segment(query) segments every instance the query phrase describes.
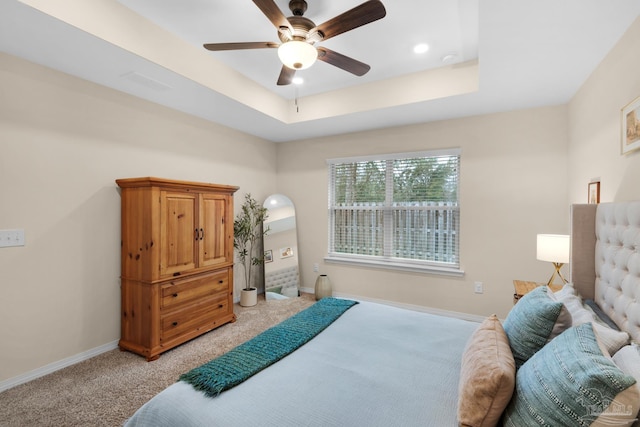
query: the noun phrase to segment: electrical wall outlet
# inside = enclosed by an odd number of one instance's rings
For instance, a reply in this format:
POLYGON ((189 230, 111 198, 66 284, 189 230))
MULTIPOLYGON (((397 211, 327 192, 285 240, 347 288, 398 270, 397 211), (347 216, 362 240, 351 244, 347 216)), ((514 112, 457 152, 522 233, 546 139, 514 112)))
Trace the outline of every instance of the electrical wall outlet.
POLYGON ((25 246, 25 234, 24 229, 15 229, 11 230, 0 230, 0 247, 4 247, 25 246))
POLYGON ((483 292, 483 284, 484 283, 476 281, 478 282, 474 282, 474 292, 478 294, 482 294, 483 292))
POLYGON ((314 263, 313 267, 313 271, 316 272, 320 271, 319 270, 319 265, 318 263, 314 263))

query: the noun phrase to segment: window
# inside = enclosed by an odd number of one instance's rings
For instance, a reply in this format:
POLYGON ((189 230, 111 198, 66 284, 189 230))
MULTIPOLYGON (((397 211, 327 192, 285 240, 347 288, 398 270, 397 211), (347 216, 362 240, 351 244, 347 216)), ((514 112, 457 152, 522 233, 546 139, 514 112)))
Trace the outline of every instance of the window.
POLYGON ((453 274, 461 274, 459 260, 459 180, 460 150, 441 150, 432 152, 404 153, 391 155, 329 160, 329 247, 327 261, 367 264, 396 268, 437 271, 453 274))

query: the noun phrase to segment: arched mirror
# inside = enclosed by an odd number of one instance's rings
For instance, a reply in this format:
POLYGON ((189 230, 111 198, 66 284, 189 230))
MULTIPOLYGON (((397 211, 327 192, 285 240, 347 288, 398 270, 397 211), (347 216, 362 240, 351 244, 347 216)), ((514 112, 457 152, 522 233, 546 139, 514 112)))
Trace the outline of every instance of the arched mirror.
POLYGON ((263 224, 264 230, 269 230, 264 237, 264 262, 265 296, 266 300, 284 299, 299 296, 299 276, 298 251, 296 221, 294 205, 288 197, 280 194, 275 194, 268 197, 262 206, 268 210, 268 217, 263 224))

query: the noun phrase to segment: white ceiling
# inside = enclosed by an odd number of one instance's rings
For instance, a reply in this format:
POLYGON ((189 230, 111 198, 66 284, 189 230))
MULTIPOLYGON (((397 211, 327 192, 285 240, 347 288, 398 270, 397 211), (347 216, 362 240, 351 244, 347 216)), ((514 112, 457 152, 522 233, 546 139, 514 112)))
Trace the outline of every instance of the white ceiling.
MULTIPOLYGON (((451 1, 431 0, 388 0, 384 1, 387 17, 317 44, 369 64, 373 69, 363 77, 357 77, 320 61, 309 69, 296 73, 305 79, 305 84, 298 89, 298 96, 305 96, 424 70, 442 66, 441 58, 450 53, 458 55, 454 63, 477 59, 478 27, 478 0, 455 0, 451 1), (428 54, 417 55, 412 52, 413 45, 427 41, 432 47, 428 54)), ((200 49, 203 43, 244 42, 279 42, 276 29, 251 0, 186 0, 176 1, 138 0, 117 0, 122 4, 200 49)), ((208 53, 270 90, 285 98, 295 98, 295 87, 277 87, 276 82, 282 65, 278 58, 276 48, 208 53)), ((364 0, 308 0, 308 9, 304 15, 318 25, 364 2, 364 0)), ((285 16, 292 16, 287 0, 274 0, 285 16)))
MULTIPOLYGON (((360 78, 320 61, 310 68, 297 73, 305 79, 304 85, 279 87, 275 84, 281 67, 275 49, 210 52, 201 47, 203 43, 254 41, 278 41, 275 28, 250 0, 4 0, 0 4, 0 50, 117 90, 270 140, 281 142, 349 132, 525 108, 566 103, 640 13, 640 2, 636 0, 481 0, 384 0, 387 17, 318 44, 371 65, 371 72, 360 78), (412 52, 413 44, 426 41, 431 49, 420 57, 412 52), (442 56, 456 54, 455 61, 442 64, 442 56)), ((359 4, 364 0, 307 0, 310 6, 304 16, 319 24, 359 4)), ((289 17, 288 0, 275 0, 285 15, 289 17)))

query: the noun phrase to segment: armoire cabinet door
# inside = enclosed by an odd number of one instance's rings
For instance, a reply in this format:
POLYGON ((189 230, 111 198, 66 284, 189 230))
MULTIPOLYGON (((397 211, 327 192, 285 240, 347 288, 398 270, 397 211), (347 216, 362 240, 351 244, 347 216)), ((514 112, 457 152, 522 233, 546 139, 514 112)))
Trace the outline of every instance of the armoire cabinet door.
POLYGON ((195 269, 197 264, 197 255, 196 250, 201 228, 197 224, 197 195, 190 193, 162 191, 160 199, 161 208, 160 215, 160 237, 161 243, 160 276, 174 275, 182 271, 195 269))
POLYGON ((199 240, 199 267, 211 267, 233 261, 229 258, 229 246, 233 244, 229 237, 227 220, 233 220, 227 218, 227 212, 229 204, 229 196, 210 194, 202 194, 200 197, 200 226, 203 231, 199 240))

